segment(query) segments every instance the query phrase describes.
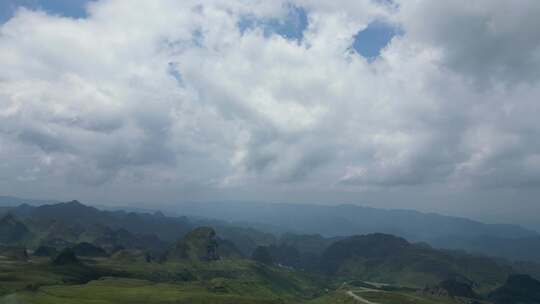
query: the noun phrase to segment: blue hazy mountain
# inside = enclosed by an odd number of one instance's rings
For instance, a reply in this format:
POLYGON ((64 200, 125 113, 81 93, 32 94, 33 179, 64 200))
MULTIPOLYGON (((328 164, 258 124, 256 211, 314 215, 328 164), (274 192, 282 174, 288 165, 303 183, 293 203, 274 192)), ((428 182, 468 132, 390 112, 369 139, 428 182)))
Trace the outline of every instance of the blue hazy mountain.
POLYGON ((491 236, 503 238, 515 238, 536 237, 540 236, 536 231, 530 230, 517 225, 503 224, 487 224, 465 218, 446 216, 433 213, 424 213, 412 210, 390 210, 365 207, 354 205, 339 205, 335 206, 299 204, 243 203, 228 202, 224 203, 187 203, 179 204, 175 210, 178 215, 199 216, 237 222, 251 223, 258 226, 266 225, 278 231, 310 234, 318 233, 329 237, 380 232, 401 236, 413 241, 430 241, 444 237, 468 237, 491 236))

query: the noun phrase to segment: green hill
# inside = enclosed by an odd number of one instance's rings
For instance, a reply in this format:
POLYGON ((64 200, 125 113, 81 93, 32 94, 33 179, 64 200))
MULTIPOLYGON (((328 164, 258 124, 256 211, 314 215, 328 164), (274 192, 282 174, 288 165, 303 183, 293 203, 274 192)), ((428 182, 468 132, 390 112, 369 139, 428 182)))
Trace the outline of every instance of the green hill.
POLYGON ((355 236, 334 242, 323 253, 319 267, 328 275, 360 279, 371 281, 383 282, 415 287, 422 287, 445 280, 449 278, 462 277, 474 282, 483 288, 491 288, 503 283, 506 278, 512 271, 508 266, 500 265, 490 258, 470 255, 461 253, 437 250, 424 245, 411 244, 402 238, 384 234, 371 234, 360 236, 355 236))
POLYGON ((535 304, 540 303, 540 282, 527 275, 511 275, 503 286, 497 289, 489 295, 489 299, 498 304, 535 304))
POLYGON ((84 242, 82 242, 70 248, 74 251, 73 252, 78 256, 87 257, 103 257, 107 256, 107 254, 105 250, 100 247, 94 245, 90 243, 84 242))
POLYGON ((28 228, 21 222, 15 219, 15 217, 10 214, 7 214, 0 219, 0 243, 5 245, 10 244, 18 244, 23 242, 32 236, 28 228))
POLYGON ((72 249, 68 248, 67 248, 63 250, 62 250, 52 261, 54 265, 60 266, 67 265, 80 264, 80 262, 75 253, 72 249))
POLYGON ((0 232, 12 245, 0 246, 0 296, 15 297, 26 303, 228 303, 358 303, 357 296, 379 304, 405 303, 418 304, 454 303, 461 298, 481 302, 488 294, 498 304, 512 296, 520 297, 537 288, 534 282, 514 277, 504 282, 515 270, 534 269, 530 263, 513 264, 491 258, 454 251, 435 249, 424 243, 412 243, 401 237, 382 233, 328 238, 314 234, 307 235, 288 233, 279 236, 215 220, 217 228, 210 225, 196 226, 202 223, 208 224, 215 221, 168 217, 158 213, 138 213, 118 211, 103 211, 75 202, 36 207, 22 206, 10 209, 13 214, 0 219, 0 232), (518 286, 529 286, 525 291, 518 286), (32 253, 28 257, 26 247, 32 253))

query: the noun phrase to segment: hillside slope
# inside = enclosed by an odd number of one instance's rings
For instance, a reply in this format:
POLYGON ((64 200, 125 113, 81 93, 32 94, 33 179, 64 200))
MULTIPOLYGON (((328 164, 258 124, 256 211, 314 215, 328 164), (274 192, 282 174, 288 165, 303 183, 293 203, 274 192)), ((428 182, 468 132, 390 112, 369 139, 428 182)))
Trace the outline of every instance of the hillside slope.
POLYGON ((326 249, 322 255, 320 267, 325 273, 334 276, 395 284, 419 288, 452 278, 461 278, 487 289, 499 286, 513 271, 510 266, 499 264, 494 260, 486 257, 476 256, 455 252, 437 250, 425 245, 412 244, 402 238, 384 234, 371 234, 367 235, 355 236, 334 242, 326 249))

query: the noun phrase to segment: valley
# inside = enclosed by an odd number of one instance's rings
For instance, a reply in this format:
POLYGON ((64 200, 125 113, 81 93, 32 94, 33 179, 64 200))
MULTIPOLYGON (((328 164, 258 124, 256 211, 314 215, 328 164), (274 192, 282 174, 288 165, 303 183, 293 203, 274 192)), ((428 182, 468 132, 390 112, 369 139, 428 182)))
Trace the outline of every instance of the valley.
MULTIPOLYGON (((0 218, 0 303, 93 303, 342 303, 384 304, 401 303, 483 303, 510 304, 514 295, 515 275, 514 263, 459 251, 440 250, 423 243, 412 243, 401 237, 380 233, 327 238, 322 236, 288 233, 280 235, 218 220, 166 216, 160 213, 142 213, 100 210, 75 201, 39 206, 21 205, 7 208, 0 218)), ((528 283, 534 291, 537 283, 532 272, 519 280, 528 283)))

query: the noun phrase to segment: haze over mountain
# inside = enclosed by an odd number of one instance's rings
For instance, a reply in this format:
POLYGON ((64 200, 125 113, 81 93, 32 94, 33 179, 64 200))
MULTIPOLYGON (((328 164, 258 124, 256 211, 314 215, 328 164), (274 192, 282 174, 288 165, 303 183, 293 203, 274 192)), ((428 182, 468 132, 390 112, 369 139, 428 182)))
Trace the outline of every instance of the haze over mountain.
POLYGON ((499 224, 486 224, 464 218, 453 217, 436 214, 430 214, 409 210, 388 210, 350 205, 328 206, 316 205, 244 203, 186 203, 179 205, 177 213, 187 215, 214 218, 239 223, 261 229, 280 233, 287 232, 294 232, 302 234, 321 234, 327 236, 341 236, 361 233, 375 233, 380 232, 401 236, 410 240, 422 242, 427 242, 436 247, 462 250, 515 260, 530 260, 540 262, 540 234, 536 231, 524 228, 517 225, 499 224))
MULTIPOLYGON (((28 238, 27 228, 15 221, 13 216, 22 219, 32 219, 32 225, 43 228, 49 234, 48 239, 54 243, 58 234, 65 241, 74 242, 88 240, 77 236, 87 229, 92 232, 88 235, 105 233, 108 237, 95 239, 96 235, 91 239, 102 246, 114 247, 121 238, 123 244, 144 243, 159 247, 159 242, 148 236, 154 234, 166 241, 173 241, 195 224, 216 226, 221 234, 239 245, 244 255, 248 255, 260 244, 272 244, 278 239, 270 234, 286 236, 290 234, 320 236, 331 238, 360 234, 383 233, 399 236, 415 242, 426 242, 437 248, 456 249, 516 261, 529 261, 540 262, 540 234, 516 225, 494 224, 487 224, 463 218, 450 217, 436 214, 427 214, 409 210, 387 210, 349 205, 331 206, 316 205, 243 203, 186 203, 168 214, 178 214, 178 218, 164 216, 163 212, 152 210, 138 211, 130 210, 129 212, 116 208, 109 211, 86 206, 76 201, 66 203, 42 204, 43 200, 32 201, 13 197, 13 202, 35 202, 35 206, 24 204, 14 207, 14 203, 7 202, 8 207, 0 207, 0 214, 8 214, 2 220, 5 237, 20 239, 28 238), (126 231, 132 231, 145 237, 131 235, 126 231), (258 243, 252 239, 257 234, 258 243), (109 229, 122 229, 115 232, 109 229), (103 225, 110 227, 104 230, 103 225), (250 232, 249 228, 256 230, 250 232)), ((323 239, 315 240, 315 244, 327 244, 323 239)))
POLYGON ((412 210, 389 210, 351 205, 330 206, 326 205, 250 203, 180 203, 174 210, 180 214, 213 218, 236 222, 242 222, 267 225, 281 231, 294 231, 302 233, 319 233, 330 236, 348 235, 352 233, 364 233, 383 232, 397 234, 414 240, 425 241, 433 240, 440 237, 459 236, 475 237, 480 236, 493 236, 511 238, 531 237, 540 236, 537 232, 523 228, 517 225, 487 224, 462 218, 423 213, 412 210))

